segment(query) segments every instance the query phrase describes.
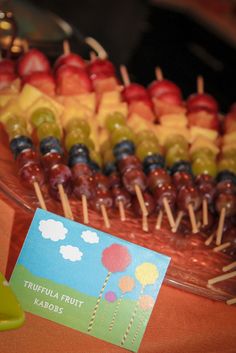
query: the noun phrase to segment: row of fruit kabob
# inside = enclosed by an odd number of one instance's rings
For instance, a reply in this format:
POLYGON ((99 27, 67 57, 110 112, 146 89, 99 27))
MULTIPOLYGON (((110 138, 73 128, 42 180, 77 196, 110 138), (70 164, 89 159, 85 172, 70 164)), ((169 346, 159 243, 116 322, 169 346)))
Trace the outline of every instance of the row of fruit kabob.
MULTIPOLYGON (((112 64, 106 60, 95 60, 86 67, 90 75, 91 80, 87 79, 89 74, 84 70, 85 66, 75 60, 74 54, 68 53, 59 58, 55 66, 55 70, 61 67, 62 76, 57 75, 57 92, 64 95, 57 98, 68 109, 64 109, 64 123, 70 119, 75 112, 89 115, 96 110, 94 102, 91 110, 91 102, 94 98, 93 94, 89 93, 93 88, 98 98, 97 111, 97 121, 93 120, 93 126, 96 122, 99 126, 99 136, 106 136, 103 131, 106 115, 111 110, 115 111, 128 112, 129 116, 127 122, 132 128, 137 123, 137 129, 152 128, 161 134, 162 144, 165 136, 175 129, 176 135, 176 126, 180 126, 178 133, 187 137, 189 131, 186 127, 186 117, 184 113, 187 106, 187 113, 190 129, 191 137, 198 136, 192 145, 192 151, 197 149, 204 152, 208 151, 213 152, 218 148, 212 143, 212 135, 216 139, 219 122, 217 115, 217 105, 213 98, 203 93, 199 93, 189 98, 184 106, 179 88, 172 83, 160 77, 160 69, 157 73, 158 80, 151 84, 148 91, 138 84, 131 84, 126 80, 126 86, 122 92, 122 100, 119 92, 121 87, 117 82, 112 64), (150 121, 157 119, 161 122, 157 125, 151 125, 150 121), (89 96, 90 106, 81 103, 81 96, 84 103, 89 96), (74 105, 76 99, 80 100, 79 104, 74 105), (70 101, 71 93, 75 98, 70 101), (77 75, 83 69, 82 76, 77 75), (207 134, 207 138, 201 136, 207 134), (79 65, 79 70, 75 70, 79 65)), ((45 95, 39 94, 37 90, 32 90, 32 85, 52 95, 55 91, 51 90, 49 80, 40 79, 48 74, 48 66, 42 63, 36 53, 38 66, 32 65, 32 55, 36 52, 31 50, 23 56, 18 65, 18 71, 21 76, 24 87, 17 97, 17 101, 9 101, 3 109, 2 120, 6 121, 8 116, 21 105, 28 111, 28 117, 41 104, 52 107, 58 118, 64 107, 56 101, 47 96, 44 103, 45 95), (33 73, 39 80, 27 80, 33 73), (24 97, 29 95, 31 99, 25 104, 24 97), (36 95, 36 103, 32 102, 36 95), (30 85, 25 83, 30 81, 30 85)), ((206 173, 215 175, 216 168, 211 156, 207 159, 202 157, 203 153, 194 158, 193 168, 195 174, 206 173)), ((224 169, 229 160, 230 170, 234 169, 233 159, 229 153, 229 146, 234 144, 231 128, 235 119, 226 119, 229 133, 223 140, 226 144, 223 150, 227 158, 223 158, 222 164, 224 169)), ((185 148, 180 148, 177 143, 167 150, 166 158, 168 166, 188 157, 185 148)), ((146 206, 141 206, 143 217, 147 216, 146 206)), ((95 138, 95 142, 100 146, 103 138, 95 138)), ((193 230, 197 232, 196 221, 193 230)))

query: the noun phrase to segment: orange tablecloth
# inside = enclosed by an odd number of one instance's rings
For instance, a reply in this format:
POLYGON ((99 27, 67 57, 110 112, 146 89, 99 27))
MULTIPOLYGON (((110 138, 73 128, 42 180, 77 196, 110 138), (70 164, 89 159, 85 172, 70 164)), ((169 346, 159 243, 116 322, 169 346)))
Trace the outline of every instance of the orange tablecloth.
MULTIPOLYGON (((140 348, 138 353, 236 353, 236 307, 213 301, 163 285, 155 306, 140 348)), ((26 314, 26 321, 24 326, 17 330, 0 333, 0 353, 75 353, 120 353, 129 351, 110 344, 87 335, 39 317, 30 314, 26 314)), ((18 231, 18 223, 22 222, 16 207, 15 209, 16 213, 13 232, 18 231)), ((8 263, 12 261, 13 248, 11 249, 10 256, 8 263)), ((8 222, 0 216, 0 224, 8 222)), ((0 211, 4 211, 4 202, 0 206, 0 211)), ((25 226, 28 227, 29 220, 25 218, 25 226)))

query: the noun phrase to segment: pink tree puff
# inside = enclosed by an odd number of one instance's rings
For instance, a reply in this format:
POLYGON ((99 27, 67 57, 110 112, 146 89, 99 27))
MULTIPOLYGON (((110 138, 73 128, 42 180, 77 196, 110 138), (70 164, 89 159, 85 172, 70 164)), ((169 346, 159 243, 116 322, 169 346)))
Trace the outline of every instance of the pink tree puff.
POLYGON ((117 300, 117 296, 115 292, 113 291, 109 291, 105 293, 105 297, 106 301, 107 301, 111 303, 115 302, 117 300))
POLYGON ((120 278, 119 283, 119 288, 121 289, 122 293, 126 293, 132 291, 135 286, 135 282, 133 278, 130 276, 124 276, 120 278))
POLYGON ((108 271, 113 273, 118 272, 123 272, 131 262, 131 256, 127 248, 124 246, 117 244, 112 244, 112 245, 105 249, 104 250, 102 254, 102 261, 103 265, 108 271))

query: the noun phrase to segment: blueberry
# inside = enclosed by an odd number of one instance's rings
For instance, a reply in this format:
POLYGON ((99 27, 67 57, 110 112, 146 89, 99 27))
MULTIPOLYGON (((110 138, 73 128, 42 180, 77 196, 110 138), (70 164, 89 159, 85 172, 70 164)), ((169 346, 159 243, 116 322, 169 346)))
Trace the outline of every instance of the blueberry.
POLYGON ((165 160, 164 162, 164 157, 159 154, 154 154, 149 156, 148 156, 144 158, 143 163, 143 168, 145 173, 148 174, 153 170, 157 169, 158 168, 164 168, 165 160))
POLYGON ((88 155, 84 154, 77 154, 79 155, 75 155, 69 156, 68 160, 68 164, 71 169, 74 165, 79 164, 88 164, 90 163, 90 159, 89 159, 88 155))
POLYGON ((42 155, 43 155, 50 152, 56 152, 62 155, 63 153, 63 151, 59 140, 54 137, 50 136, 45 138, 40 141, 40 151, 42 155))
POLYGON ((25 136, 18 136, 10 141, 10 148, 12 152, 13 153, 15 158, 23 151, 27 149, 32 149, 33 147, 33 143, 31 139, 29 137, 25 136))
POLYGON ((192 174, 192 172, 191 163, 187 161, 179 161, 175 163, 171 166, 170 171, 170 173, 171 175, 175 174, 175 173, 180 171, 183 172, 190 174, 192 174))
POLYGON ((89 163, 90 168, 94 171, 97 172, 101 170, 100 166, 94 161, 92 160, 90 160, 89 163))
POLYGON ((135 146, 133 142, 129 140, 124 140, 115 145, 113 149, 113 153, 115 157, 116 160, 118 161, 129 155, 133 155, 135 152, 135 146))
POLYGON ((230 180, 231 181, 236 185, 236 174, 235 174, 232 172, 226 170, 219 172, 216 178, 216 181, 219 182, 226 180, 230 180))
POLYGON ((111 162, 109 163, 108 163, 104 166, 103 171, 103 173, 107 176, 108 176, 113 172, 117 171, 117 167, 115 162, 111 162))
POLYGON ((70 157, 78 155, 83 155, 88 157, 89 155, 89 150, 87 146, 83 144, 74 144, 76 145, 72 146, 69 152, 69 155, 70 157))

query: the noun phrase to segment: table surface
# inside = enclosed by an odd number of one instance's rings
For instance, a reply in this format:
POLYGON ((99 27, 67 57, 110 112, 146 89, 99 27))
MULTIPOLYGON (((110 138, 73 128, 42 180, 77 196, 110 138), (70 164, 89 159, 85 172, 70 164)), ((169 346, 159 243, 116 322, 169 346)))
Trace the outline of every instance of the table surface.
MULTIPOLYGON (((214 301, 163 285, 156 303, 138 353, 236 353, 236 306, 228 306, 224 303, 214 301)), ((61 325, 55 323, 28 313, 27 312, 25 325, 19 329, 0 333, 0 353, 40 353, 44 352, 89 353, 116 353, 129 352, 124 349, 61 325)), ((6 229, 11 228, 10 217, 5 217, 5 206, 9 212, 10 201, 0 194, 0 224, 6 229)), ((18 208, 14 205, 15 219, 13 226, 13 232, 19 231, 21 232, 26 231, 29 225, 31 215, 24 222, 18 208), (19 227, 23 223, 23 227, 19 227)), ((7 264, 14 262, 11 248, 10 257, 7 264)))

